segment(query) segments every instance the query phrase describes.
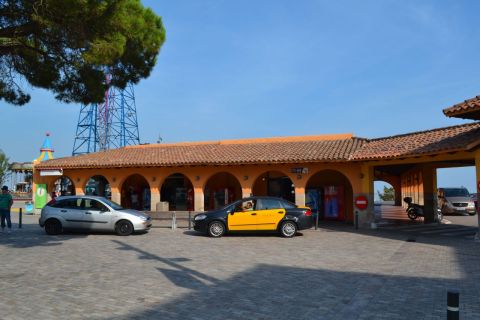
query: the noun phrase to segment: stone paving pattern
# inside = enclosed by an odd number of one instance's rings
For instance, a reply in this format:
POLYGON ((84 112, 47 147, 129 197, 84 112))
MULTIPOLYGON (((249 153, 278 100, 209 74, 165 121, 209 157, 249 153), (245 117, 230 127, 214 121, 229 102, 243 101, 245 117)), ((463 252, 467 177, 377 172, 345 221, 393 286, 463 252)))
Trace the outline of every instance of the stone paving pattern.
POLYGON ((461 319, 480 319, 480 244, 461 238, 430 236, 418 236, 415 242, 406 242, 406 235, 394 230, 356 232, 350 227, 333 225, 317 231, 309 230, 292 239, 286 239, 271 235, 226 236, 220 239, 212 239, 184 229, 173 231, 163 228, 152 229, 149 233, 127 237, 119 237, 112 234, 94 234, 70 233, 58 236, 47 236, 36 223, 37 217, 25 217, 24 228, 10 235, 0 234, 0 319, 222 319, 446 319, 446 293, 448 288, 458 288, 461 293, 461 319))

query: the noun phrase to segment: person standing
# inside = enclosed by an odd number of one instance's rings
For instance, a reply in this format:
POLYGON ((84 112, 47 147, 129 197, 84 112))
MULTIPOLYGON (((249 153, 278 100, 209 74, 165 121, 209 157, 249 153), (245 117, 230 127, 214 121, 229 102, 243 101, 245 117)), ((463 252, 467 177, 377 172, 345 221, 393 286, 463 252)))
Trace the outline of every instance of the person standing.
POLYGON ((8 233, 12 232, 11 231, 12 226, 11 222, 10 211, 13 204, 13 199, 11 195, 8 190, 8 189, 7 185, 2 187, 2 192, 0 195, 0 206, 1 226, 2 232, 3 234, 6 224, 8 228, 8 233))

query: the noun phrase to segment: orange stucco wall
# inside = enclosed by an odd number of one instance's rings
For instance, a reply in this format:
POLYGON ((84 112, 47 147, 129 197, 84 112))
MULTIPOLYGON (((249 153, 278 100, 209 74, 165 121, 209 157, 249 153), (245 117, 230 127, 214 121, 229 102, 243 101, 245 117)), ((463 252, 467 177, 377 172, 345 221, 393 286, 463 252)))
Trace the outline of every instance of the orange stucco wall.
MULTIPOLYGON (((155 210, 157 202, 161 201, 160 192, 162 184, 169 175, 176 173, 180 173, 186 176, 192 183, 195 193, 195 211, 204 211, 204 188, 211 177, 218 173, 227 172, 233 176, 241 186, 242 196, 249 196, 257 179, 266 172, 273 171, 280 172, 289 177, 294 185, 297 205, 305 205, 305 188, 311 177, 324 170, 335 170, 345 177, 351 185, 351 194, 346 204, 348 208, 348 221, 353 221, 353 197, 358 194, 366 193, 364 189, 365 181, 368 177, 360 163, 304 163, 302 164, 263 165, 217 166, 171 167, 132 168, 92 169, 64 169, 64 175, 69 177, 75 185, 76 194, 80 195, 84 193, 85 186, 91 176, 98 175, 104 176, 110 184, 113 200, 121 203, 121 188, 126 179, 133 174, 138 174, 144 177, 149 184, 151 195, 151 208, 155 210), (292 168, 308 168, 308 173, 298 174, 292 172, 292 168)), ((59 177, 42 177, 35 171, 34 176, 35 183, 47 183, 49 193, 52 189, 55 181, 59 177)))

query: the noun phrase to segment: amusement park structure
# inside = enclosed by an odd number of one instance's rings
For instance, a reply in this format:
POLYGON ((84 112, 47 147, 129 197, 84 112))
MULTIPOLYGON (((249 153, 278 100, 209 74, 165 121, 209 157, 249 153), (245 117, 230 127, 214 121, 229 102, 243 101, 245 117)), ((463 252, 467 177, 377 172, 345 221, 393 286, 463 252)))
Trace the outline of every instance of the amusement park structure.
MULTIPOLYGON (((105 98, 103 103, 97 104, 82 105, 78 120, 72 155, 77 155, 117 148, 129 145, 135 145, 140 143, 137 117, 134 90, 132 84, 128 84, 125 89, 119 89, 115 87, 109 87, 105 93, 105 98)), ((109 83, 110 76, 107 75, 106 82, 109 83)))

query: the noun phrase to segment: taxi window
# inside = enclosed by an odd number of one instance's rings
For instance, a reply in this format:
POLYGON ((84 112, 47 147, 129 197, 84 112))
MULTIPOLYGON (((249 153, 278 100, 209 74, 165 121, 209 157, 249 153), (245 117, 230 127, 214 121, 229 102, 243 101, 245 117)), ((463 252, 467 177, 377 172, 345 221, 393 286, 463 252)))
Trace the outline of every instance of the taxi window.
POLYGON ((259 199, 257 202, 257 210, 263 210, 276 209, 280 209, 284 208, 281 202, 281 201, 274 199, 259 199))
POLYGON ((281 201, 281 203, 284 209, 291 209, 296 208, 296 205, 288 201, 281 201))
POLYGON ((251 211, 255 210, 256 205, 256 201, 252 199, 252 200, 241 201, 241 202, 237 204, 235 208, 235 212, 238 212, 251 211))

